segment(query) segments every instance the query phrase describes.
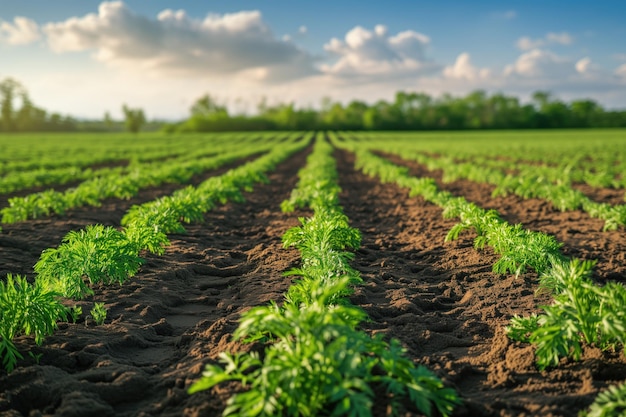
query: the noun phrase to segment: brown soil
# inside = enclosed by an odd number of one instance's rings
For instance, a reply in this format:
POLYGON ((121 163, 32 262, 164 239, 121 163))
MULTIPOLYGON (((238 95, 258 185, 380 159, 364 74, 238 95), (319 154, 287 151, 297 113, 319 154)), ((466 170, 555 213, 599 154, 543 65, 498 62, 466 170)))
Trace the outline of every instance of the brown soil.
MULTIPOLYGON (((94 300, 105 303, 110 313, 105 325, 97 326, 84 317, 76 324, 65 324, 40 347, 34 347, 31 338, 19 337, 18 346, 42 354, 39 365, 28 355, 10 375, 0 372, 0 416, 219 416, 227 398, 238 389, 234 384, 190 396, 185 391, 199 376, 205 364, 216 361, 218 353, 252 348, 230 340, 239 315, 251 307, 281 298, 291 281, 281 273, 299 263, 298 253, 281 247, 281 235, 307 212, 282 214, 278 206, 296 184, 298 169, 305 165, 305 151, 279 166, 268 185, 258 185, 243 204, 228 204, 207 213, 204 224, 187 226, 187 234, 170 236, 172 244, 162 257, 148 255, 138 275, 120 287, 98 288, 94 299, 80 302, 86 315, 94 300)), ((443 219, 439 208, 418 198, 409 198, 406 191, 391 184, 384 185, 353 170, 353 155, 337 152, 342 192, 340 200, 352 225, 362 231, 363 241, 352 264, 361 272, 365 282, 352 297, 352 302, 364 308, 372 320, 362 326, 366 331, 400 339, 412 359, 429 367, 459 392, 465 404, 456 411, 455 416, 574 416, 591 403, 599 391, 625 378, 626 362, 623 356, 586 349, 582 362, 565 362, 558 368, 541 373, 533 366, 533 347, 509 341, 502 329, 513 314, 529 314, 548 298, 535 298, 536 278, 533 273, 519 277, 494 275, 490 268, 497 257, 489 250, 473 250, 471 232, 454 242, 444 243, 445 235, 455 221, 443 219)), ((117 225, 123 213, 118 200, 100 208, 88 208, 67 217, 28 222, 8 232, 16 247, 0 246, 2 269, 27 273, 43 248, 57 245, 66 231, 94 222, 117 225)), ((623 233, 607 236, 597 231, 597 224, 583 216, 558 218, 545 204, 516 209, 516 201, 490 201, 508 219, 534 220, 528 227, 544 228, 556 221, 557 237, 577 236, 566 241, 567 250, 583 254, 598 253, 617 264, 625 246, 623 233), (565 225, 578 233, 559 231, 565 225)), ((480 202, 484 191, 469 183, 452 185, 469 200, 480 202)), ((599 277, 609 278, 606 269, 600 269, 599 277)))
MULTIPOLYGON (((194 176, 186 184, 170 183, 159 186, 142 189, 133 197, 129 199, 108 198, 102 201, 100 207, 79 207, 69 210, 63 215, 54 214, 49 217, 12 224, 1 224, 0 241, 0 278, 9 273, 31 276, 33 274, 32 267, 39 257, 42 251, 48 248, 58 246, 63 238, 69 231, 81 229, 88 225, 98 223, 107 226, 118 227, 123 216, 133 205, 139 205, 172 193, 189 185, 195 186, 213 176, 219 175, 254 158, 250 157, 224 165, 219 168, 194 176), (33 260, 24 260, 25 251, 33 260)), ((0 195, 0 209, 5 200, 0 195)), ((30 193, 25 191, 18 194, 25 195, 30 193)))
POLYGON ((592 200, 598 202, 607 203, 613 205, 626 204, 625 194, 625 190, 623 189, 603 188, 593 187, 587 184, 574 184, 573 187, 577 189, 583 193, 592 200))

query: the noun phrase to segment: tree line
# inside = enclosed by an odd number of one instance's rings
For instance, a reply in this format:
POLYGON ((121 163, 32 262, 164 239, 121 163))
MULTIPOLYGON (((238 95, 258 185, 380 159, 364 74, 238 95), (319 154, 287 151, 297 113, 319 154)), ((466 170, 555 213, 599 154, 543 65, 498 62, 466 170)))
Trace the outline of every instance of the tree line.
POLYGON ((190 109, 190 117, 186 121, 165 126, 165 130, 173 132, 198 131, 256 130, 447 130, 474 129, 528 129, 626 127, 626 110, 607 110, 594 100, 586 99, 577 100, 567 103, 552 96, 549 92, 542 91, 534 92, 531 103, 523 104, 518 97, 497 93, 491 95, 480 90, 458 98, 447 93, 437 98, 424 93, 397 92, 393 101, 378 100, 374 105, 357 100, 344 104, 325 99, 320 109, 298 108, 292 103, 269 106, 264 102, 260 103, 254 116, 230 115, 227 108, 208 95, 199 98, 190 109))
POLYGON ((535 91, 529 103, 522 103, 518 97, 498 93, 490 94, 481 90, 459 97, 448 94, 434 97, 424 93, 398 91, 392 101, 380 100, 372 104, 357 99, 345 104, 327 98, 323 100, 319 109, 309 107, 299 108, 293 103, 270 105, 264 100, 259 103, 255 114, 231 114, 226 106, 208 94, 197 99, 191 107, 189 119, 174 123, 148 121, 142 109, 122 106, 124 120, 115 121, 106 112, 102 120, 80 120, 55 113, 49 113, 33 104, 25 88, 11 77, 0 81, 0 131, 8 132, 31 131, 117 131, 162 130, 168 132, 196 132, 262 130, 436 130, 582 128, 626 127, 626 110, 608 110, 594 100, 582 99, 565 102, 544 91, 535 91))

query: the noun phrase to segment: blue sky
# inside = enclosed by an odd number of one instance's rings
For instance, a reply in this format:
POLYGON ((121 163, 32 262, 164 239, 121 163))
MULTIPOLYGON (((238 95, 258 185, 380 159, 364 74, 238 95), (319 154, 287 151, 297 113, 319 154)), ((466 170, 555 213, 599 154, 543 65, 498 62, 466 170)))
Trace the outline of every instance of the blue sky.
POLYGON ((251 111, 263 96, 271 103, 291 101, 301 106, 318 105, 325 96, 338 101, 391 99, 397 90, 423 91, 436 95, 446 92, 458 95, 477 89, 517 95, 525 101, 534 90, 548 90, 561 99, 591 98, 608 107, 626 109, 626 1, 549 1, 391 1, 387 2, 339 1, 298 2, 281 0, 263 1, 201 1, 129 0, 122 2, 79 0, 50 1, 0 2, 0 79, 11 75, 26 85, 34 102, 47 109, 84 117, 101 117, 106 110, 117 116, 123 103, 144 108, 149 117, 183 118, 194 100, 207 92, 227 104, 234 111, 251 111))

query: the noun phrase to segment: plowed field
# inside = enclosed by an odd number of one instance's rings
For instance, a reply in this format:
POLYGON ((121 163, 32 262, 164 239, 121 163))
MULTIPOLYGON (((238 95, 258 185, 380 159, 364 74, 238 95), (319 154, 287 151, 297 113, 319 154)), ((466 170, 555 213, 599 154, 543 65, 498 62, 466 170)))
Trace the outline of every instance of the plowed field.
MULTIPOLYGON (((222 205, 206 214, 204 223, 186 226, 187 233, 170 236, 171 243, 163 256, 145 255, 146 261, 138 274, 122 286, 96 288, 95 301, 104 302, 109 311, 106 324, 97 327, 88 320, 63 324, 38 348, 28 336, 17 339, 18 347, 41 355, 38 363, 28 355, 11 374, 0 373, 0 416, 220 416, 227 399, 238 387, 233 384, 189 396, 186 391, 208 362, 215 361, 219 352, 251 349, 230 340, 241 312, 274 299, 279 302, 292 281, 282 273, 300 262, 297 250, 282 248, 281 236, 309 212, 281 213, 280 202, 288 198, 309 150, 295 155, 269 175, 270 183, 256 186, 243 203, 222 205)), ((534 348, 508 339, 503 329, 512 315, 538 312, 535 306, 549 302, 548 296, 536 296, 536 274, 500 276, 490 271, 497 258, 488 247, 478 252, 473 246, 474 234, 466 232, 456 241, 444 243, 445 236, 456 221, 442 219, 441 209, 391 184, 383 184, 354 170, 354 155, 337 150, 341 204, 352 225, 362 232, 362 245, 352 263, 365 280, 350 300, 365 310, 371 319, 363 329, 399 339, 415 362, 426 365, 458 392, 465 404, 456 410, 455 416, 574 416, 610 385, 624 381, 626 361, 623 355, 587 348, 580 362, 565 361, 557 368, 541 372, 534 366, 534 348)), ((602 223, 579 211, 560 213, 541 200, 523 200, 514 196, 492 199, 490 186, 464 181, 439 186, 486 208, 495 208, 509 223, 522 223, 526 228, 555 235, 567 256, 599 260, 594 277, 598 282, 623 277, 626 272, 626 236, 623 231, 602 232, 602 223)), ((144 191, 131 201, 109 200, 101 207, 74 209, 66 215, 4 226, 0 239, 0 274, 19 273, 30 276, 42 250, 58 245, 66 232, 94 223, 117 226, 128 207, 173 192, 173 186, 144 191)), ((413 175, 427 174, 439 180, 441 175, 413 163, 390 157, 394 162, 409 166, 413 175)), ((84 309, 88 310, 92 301, 83 301, 84 309)))

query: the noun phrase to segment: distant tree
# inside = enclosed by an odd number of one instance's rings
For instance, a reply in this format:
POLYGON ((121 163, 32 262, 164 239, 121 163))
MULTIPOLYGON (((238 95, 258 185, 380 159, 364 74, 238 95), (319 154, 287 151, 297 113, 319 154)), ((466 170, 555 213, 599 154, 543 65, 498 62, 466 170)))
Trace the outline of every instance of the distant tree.
POLYGON ((218 118, 223 117, 228 117, 228 112, 226 106, 219 104, 216 99, 207 94, 196 100, 190 109, 191 114, 192 116, 211 117, 217 116, 218 118))
POLYGON ((21 93, 21 98, 22 104, 20 109, 15 112, 14 122, 15 130, 20 131, 39 131, 46 130, 46 126, 47 122, 46 118, 47 116, 46 111, 35 106, 28 96, 27 92, 24 89, 21 93))
POLYGON ((593 126, 596 121, 604 111, 604 110, 599 104, 592 100, 579 100, 573 101, 570 105, 570 109, 572 113, 572 123, 573 127, 588 127, 593 126))
POLYGON ((107 130, 112 130, 114 123, 114 122, 109 112, 107 110, 104 115, 103 121, 104 125, 107 130))
POLYGON ((143 110, 138 108, 134 109, 130 108, 124 104, 122 108, 125 118, 125 125, 127 130, 133 133, 137 133, 146 122, 146 119, 143 110))
POLYGON ((15 115, 15 99, 20 95, 24 94, 24 88, 19 82, 12 78, 5 78, 0 84, 0 121, 3 131, 12 131, 16 130, 15 115))

